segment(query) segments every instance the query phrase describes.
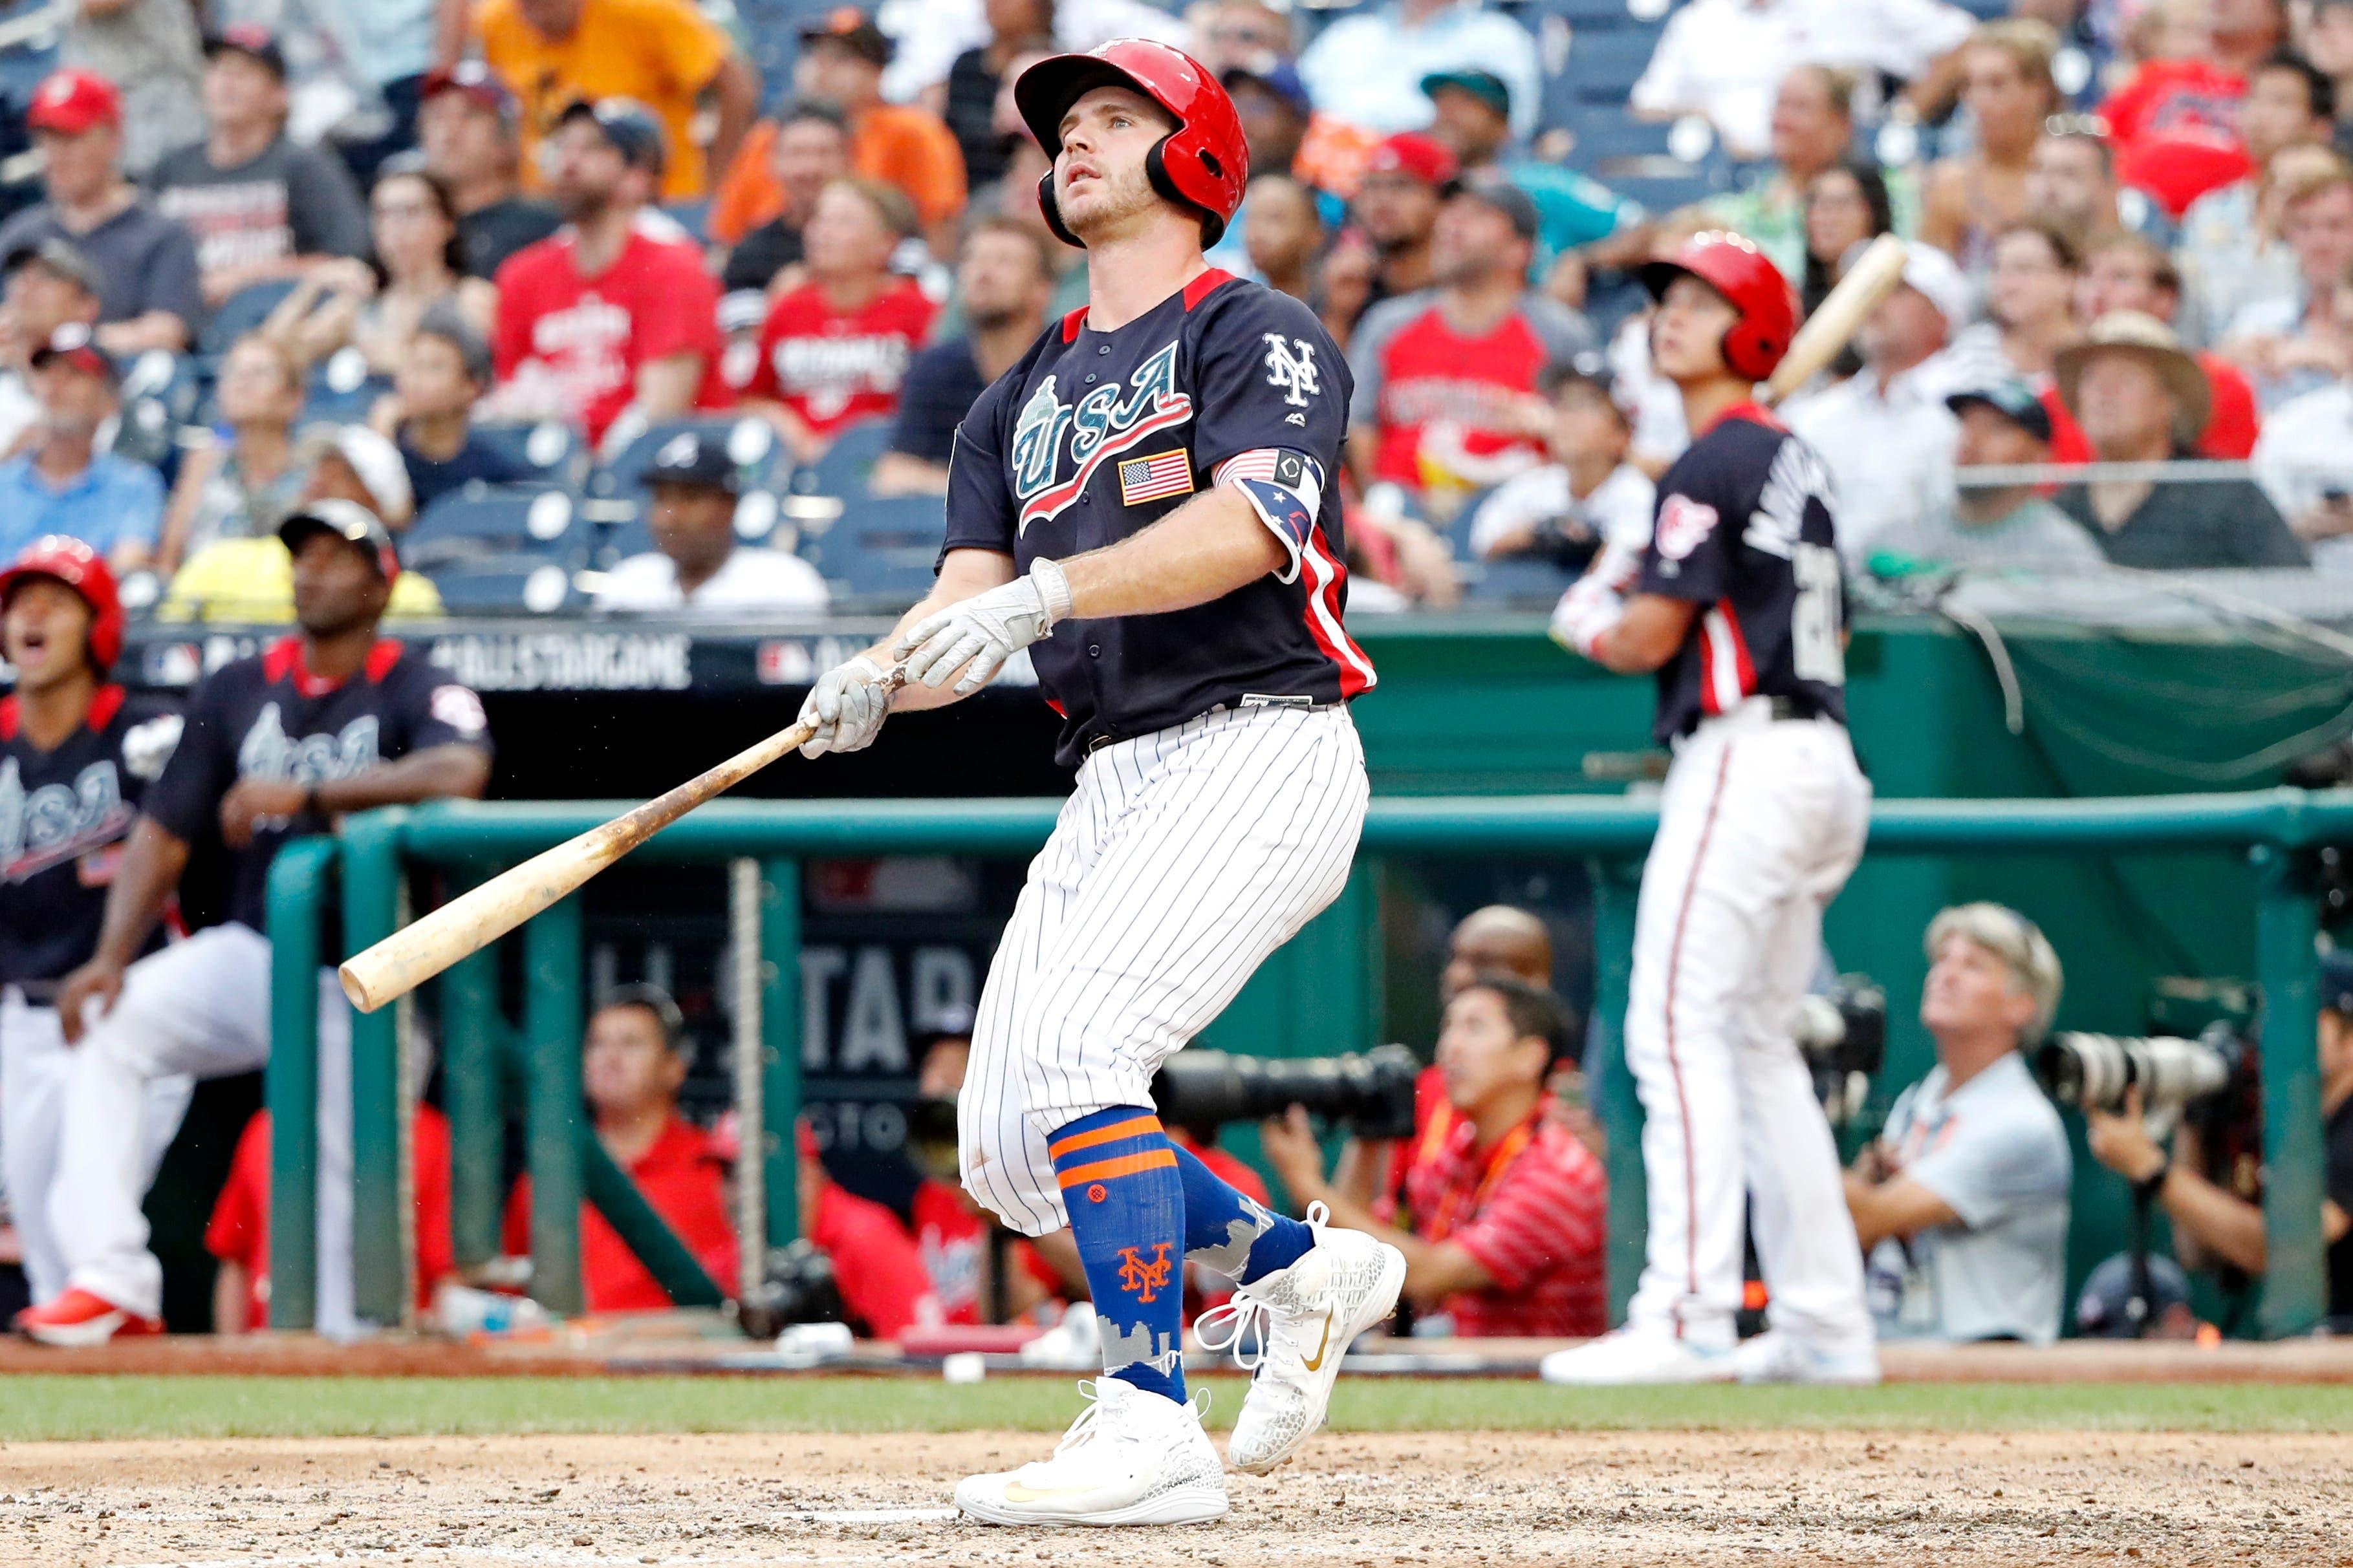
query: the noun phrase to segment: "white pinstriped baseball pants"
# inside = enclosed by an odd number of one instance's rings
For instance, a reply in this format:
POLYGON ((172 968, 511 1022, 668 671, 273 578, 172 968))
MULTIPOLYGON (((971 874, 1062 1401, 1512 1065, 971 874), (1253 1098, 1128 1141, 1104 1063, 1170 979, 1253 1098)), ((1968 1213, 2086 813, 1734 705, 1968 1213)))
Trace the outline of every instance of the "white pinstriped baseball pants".
POLYGON ((1025 1236, 1043 1235, 1067 1223, 1046 1141, 1056 1129, 1097 1110, 1147 1104, 1157 1067, 1217 1016, 1261 962, 1333 900, 1345 882, 1369 796, 1361 745, 1345 708, 1253 707, 1216 711, 1177 726, 1100 748, 1088 757, 1049 841, 1035 860, 993 962, 977 1012, 970 1066, 958 1105, 963 1183, 976 1199, 1025 1236))

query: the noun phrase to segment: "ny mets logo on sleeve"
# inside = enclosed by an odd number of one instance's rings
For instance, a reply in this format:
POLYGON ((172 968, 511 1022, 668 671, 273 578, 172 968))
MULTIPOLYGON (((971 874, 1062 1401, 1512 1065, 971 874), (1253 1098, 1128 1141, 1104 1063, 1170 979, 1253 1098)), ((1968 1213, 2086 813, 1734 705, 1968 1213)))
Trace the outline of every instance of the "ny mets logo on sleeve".
POLYGON ((1132 507, 1155 500, 1190 493, 1195 489, 1189 454, 1174 449, 1147 457, 1122 460, 1117 467, 1123 504, 1132 507))
POLYGON ((1275 331, 1262 334, 1269 350, 1264 359, 1270 385, 1283 393, 1286 404, 1293 407, 1306 408, 1311 398, 1322 393, 1320 372, 1316 363, 1314 346, 1303 340, 1292 339, 1275 331))

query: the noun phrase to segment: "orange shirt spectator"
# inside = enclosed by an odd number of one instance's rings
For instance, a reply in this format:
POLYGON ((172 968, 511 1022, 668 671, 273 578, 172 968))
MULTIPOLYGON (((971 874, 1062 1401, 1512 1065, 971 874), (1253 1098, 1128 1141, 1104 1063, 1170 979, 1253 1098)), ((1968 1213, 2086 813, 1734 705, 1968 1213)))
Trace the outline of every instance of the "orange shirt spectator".
MULTIPOLYGON (((650 1145, 624 1168, 640 1192, 723 1290, 732 1293, 737 1286, 738 1246, 726 1198, 725 1166, 706 1132, 674 1114, 650 1145)), ((667 1310, 671 1300, 614 1228, 588 1204, 581 1209, 581 1258, 588 1311, 597 1314, 667 1310)), ((529 1252, 531 1206, 528 1177, 516 1183, 505 1215, 504 1246, 518 1256, 529 1252)))
POLYGON ((703 153, 690 134, 698 95, 715 87, 723 101, 740 97, 741 123, 731 135, 724 124, 712 145, 719 157, 731 157, 756 96, 756 80, 736 57, 731 37, 689 0, 480 0, 471 23, 484 59, 520 100, 523 184, 529 191, 543 188, 536 158, 540 139, 554 128, 564 110, 576 100, 623 97, 644 104, 659 117, 667 136, 668 168, 660 195, 665 201, 686 200, 705 195, 709 181, 703 153))
MULTIPOLYGON (((249 1119, 233 1153, 228 1178, 216 1201, 205 1237, 206 1249, 223 1266, 216 1295, 215 1331, 225 1334, 266 1330, 270 1289, 269 1236, 271 1152, 270 1117, 266 1109, 249 1119)), ((431 1106, 418 1106, 413 1126, 417 1303, 420 1311, 429 1306, 435 1287, 455 1269, 449 1215, 449 1131, 445 1117, 431 1106)))
MULTIPOLYGON (((892 43, 860 12, 846 7, 804 26, 803 87, 809 96, 840 106, 850 126, 850 164, 855 174, 897 187, 913 204, 920 225, 944 256, 950 224, 964 207, 967 194, 963 160, 953 133, 941 119, 922 109, 885 102, 881 96, 881 73, 891 56, 892 43)), ((765 121, 752 130, 720 183, 708 226, 714 238, 730 244, 786 209, 786 191, 772 168, 776 125, 765 121)))

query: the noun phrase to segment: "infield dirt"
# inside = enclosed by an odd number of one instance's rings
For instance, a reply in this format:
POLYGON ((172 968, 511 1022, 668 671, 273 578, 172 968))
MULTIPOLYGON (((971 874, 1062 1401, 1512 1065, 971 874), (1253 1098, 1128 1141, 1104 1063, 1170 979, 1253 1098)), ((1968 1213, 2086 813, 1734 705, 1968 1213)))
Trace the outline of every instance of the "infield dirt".
POLYGON ((1717 1564, 1775 1559, 1803 1563, 2071 1564, 2084 1562, 2353 1565, 2353 1512, 2344 1484, 2353 1444, 2342 1436, 1780 1433, 1325 1435, 1274 1479, 1231 1478, 1232 1512, 1221 1524, 1177 1531, 1023 1534, 940 1518, 957 1477, 1039 1457, 1052 1441, 1033 1434, 506 1437, 31 1444, 0 1446, 0 1564, 91 1568, 176 1564, 247 1568, 408 1563, 428 1568, 924 1564, 1324 1565, 1717 1564))

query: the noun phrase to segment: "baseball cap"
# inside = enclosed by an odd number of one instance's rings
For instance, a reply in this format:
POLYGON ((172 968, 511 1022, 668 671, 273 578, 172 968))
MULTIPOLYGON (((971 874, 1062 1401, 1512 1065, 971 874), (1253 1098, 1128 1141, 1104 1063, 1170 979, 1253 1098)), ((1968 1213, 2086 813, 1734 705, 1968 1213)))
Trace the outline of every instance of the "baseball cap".
POLYGON ((405 524, 415 513, 415 496, 406 461, 392 440, 364 425, 349 424, 317 427, 306 432, 301 446, 303 458, 310 462, 331 452, 344 461, 367 492, 378 517, 405 524))
POLYGON ((287 61, 280 43, 268 29, 254 24, 238 24, 225 27, 206 37, 203 42, 204 54, 207 61, 224 52, 233 52, 244 55, 270 70, 282 84, 288 76, 287 61))
POLYGON ((1293 60, 1264 51, 1253 59, 1229 67, 1220 76, 1220 82, 1229 92, 1243 83, 1258 86, 1283 100, 1303 118, 1312 117, 1314 111, 1314 102, 1293 60))
MULTIPOLYGON (((2142 1325, 2133 1321, 2128 1310, 2134 1282, 2133 1258, 2120 1252, 2100 1262, 2087 1277, 2077 1300, 2075 1315, 2078 1328, 2087 1336, 2101 1338, 2132 1338, 2140 1332, 2142 1325)), ((2188 1277, 2172 1258, 2154 1254, 2147 1259, 2149 1273, 2148 1326, 2155 1327, 2169 1310, 2189 1305, 2188 1277)))
POLYGON ((306 541, 321 532, 332 533, 351 542, 372 559, 388 584, 398 577, 400 568, 391 533, 378 516, 364 506, 346 500, 332 499, 315 501, 290 515, 280 526, 277 535, 290 553, 298 553, 306 541))
POLYGON ((631 164, 659 174, 665 166, 667 154, 666 142, 659 123, 644 105, 628 98, 607 98, 595 100, 578 100, 566 108, 557 120, 559 128, 585 117, 597 125, 610 144, 631 164))
POLYGON ((1402 174, 1444 190, 1451 186, 1459 175, 1460 166, 1453 153, 1431 137, 1417 132, 1397 132, 1373 147, 1363 170, 1366 175, 1402 174))
POLYGON ((1939 248, 1915 241, 1905 247, 1905 258, 1900 279, 1902 284, 1920 293, 1945 319, 1949 329, 1957 330, 1968 322, 1973 310, 1974 291, 1959 266, 1939 248))
POLYGON ((119 380, 119 373, 111 357, 97 342, 89 325, 79 322, 68 322, 58 327, 48 342, 29 355, 29 363, 35 370, 60 360, 77 370, 102 378, 111 385, 119 380))
POLYGON ((1455 184, 1451 195, 1478 201, 1506 216, 1520 238, 1533 242, 1538 236, 1541 222, 1535 205, 1526 193, 1506 176, 1490 170, 1471 174, 1455 184))
POLYGON ((1428 74, 1421 79, 1419 86, 1423 94, 1433 99, 1440 89, 1451 88, 1470 93, 1484 101, 1499 115, 1508 118, 1512 109, 1509 86, 1494 73, 1474 68, 1461 68, 1428 74))
POLYGON ((1630 422, 1638 411, 1633 387, 1614 374, 1605 354, 1594 349, 1577 353, 1570 362, 1551 367, 1540 380, 1540 388, 1547 398, 1557 398, 1564 391, 1574 386, 1589 387, 1598 393, 1630 422))
POLYGON ((798 35, 804 45, 825 41, 837 42, 878 67, 889 64, 895 49, 892 40, 881 31, 864 11, 846 5, 803 23, 798 35))
POLYGON ((2332 951, 2322 955, 2319 965, 2316 988, 2318 1007, 2331 1011, 2353 1015, 2353 953, 2332 951))
POLYGON ((50 73, 36 89, 25 119, 28 129, 77 136, 100 124, 121 124, 122 108, 120 92, 111 79, 96 71, 69 67, 50 73))
POLYGON ((498 116, 503 127, 512 130, 519 123, 520 102, 501 79, 479 59, 465 59, 451 67, 438 68, 427 73, 422 83, 419 102, 427 101, 445 92, 458 92, 498 116))
POLYGON ((494 363, 489 347, 453 305, 445 300, 429 307, 419 318, 414 335, 429 335, 445 340, 458 348, 468 377, 477 384, 487 386, 494 378, 494 363))
POLYGON ((2048 444, 2052 438, 2052 426, 2048 408, 2031 388, 2022 382, 2012 380, 1956 392, 1946 398, 1947 405, 1957 416, 1969 406, 1984 406, 2003 416, 2039 441, 2048 444))
POLYGON ((103 279, 87 255, 62 236, 52 235, 35 242, 18 247, 0 261, 0 276, 12 275, 24 266, 37 265, 94 296, 103 294, 103 279))
POLYGON ((689 485, 721 490, 732 495, 740 491, 737 466, 728 451, 724 437, 691 430, 678 433, 661 445, 640 481, 648 488, 661 484, 689 485))

